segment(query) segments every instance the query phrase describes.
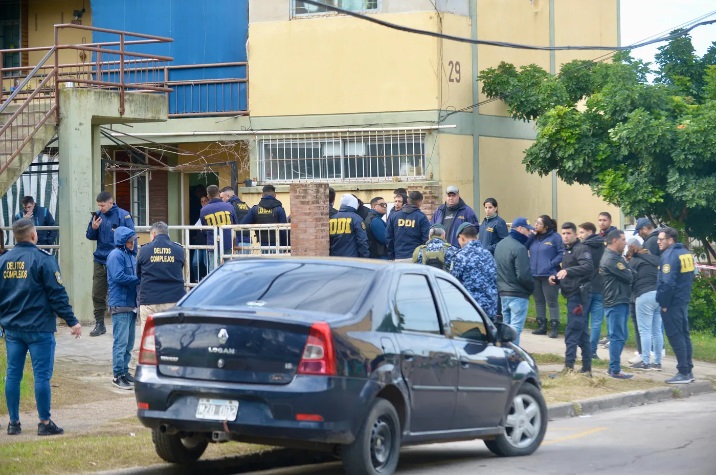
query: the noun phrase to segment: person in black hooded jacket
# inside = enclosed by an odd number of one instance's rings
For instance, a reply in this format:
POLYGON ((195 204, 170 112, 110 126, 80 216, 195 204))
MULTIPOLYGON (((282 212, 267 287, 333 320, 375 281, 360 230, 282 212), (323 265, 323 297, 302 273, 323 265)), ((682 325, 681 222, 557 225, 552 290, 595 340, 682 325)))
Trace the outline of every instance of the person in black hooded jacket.
MULTIPOLYGON (((287 223, 286 213, 280 201, 275 198, 275 187, 269 184, 264 186, 262 190, 263 195, 258 205, 254 205, 251 209, 241 221, 240 224, 262 224, 287 223)), ((262 246, 276 246, 276 234, 274 231, 265 230, 255 232, 262 246)), ((285 231, 281 231, 279 238, 280 242, 284 242, 288 239, 285 231)))
POLYGON ((422 201, 423 197, 422 193, 414 191, 410 193, 408 204, 403 206, 400 211, 394 212, 389 217, 386 229, 386 247, 389 260, 397 260, 402 259, 408 261, 412 261, 412 256, 415 249, 425 243, 428 239, 430 227, 430 223, 427 217, 419 208, 417 204, 422 201))
POLYGON ((329 219, 330 247, 330 256, 353 257, 369 258, 369 249, 368 240, 363 219, 355 212, 358 205, 358 200, 352 194, 344 194, 341 198, 339 212, 329 219))
POLYGON ((588 248, 593 262, 593 271, 591 281, 591 298, 589 308, 589 315, 591 331, 590 338, 590 342, 592 354, 592 359, 598 359, 597 352, 598 343, 600 339, 602 323, 604 319, 603 293, 603 279, 599 271, 599 265, 604 252, 606 243, 604 238, 597 233, 596 226, 590 222, 586 222, 578 225, 578 235, 583 244, 588 248))

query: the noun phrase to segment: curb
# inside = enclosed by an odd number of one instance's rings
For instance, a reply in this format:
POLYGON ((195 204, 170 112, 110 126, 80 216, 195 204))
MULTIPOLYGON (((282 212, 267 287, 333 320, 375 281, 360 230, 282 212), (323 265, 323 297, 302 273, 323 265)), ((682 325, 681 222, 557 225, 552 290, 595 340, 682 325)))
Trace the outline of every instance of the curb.
POLYGON ((621 408, 638 406, 714 392, 713 382, 709 381, 697 381, 692 383, 641 391, 635 391, 588 399, 567 403, 560 403, 548 406, 548 416, 550 420, 573 417, 621 408))

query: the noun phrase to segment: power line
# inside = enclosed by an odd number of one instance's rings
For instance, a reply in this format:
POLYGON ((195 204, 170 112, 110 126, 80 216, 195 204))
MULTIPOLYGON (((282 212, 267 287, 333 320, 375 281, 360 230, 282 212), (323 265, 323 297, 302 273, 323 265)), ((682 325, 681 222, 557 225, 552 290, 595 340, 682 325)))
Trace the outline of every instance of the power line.
POLYGON ((638 48, 652 44, 671 40, 683 36, 698 27, 716 23, 716 20, 703 21, 677 32, 646 41, 626 46, 539 46, 507 42, 476 39, 456 36, 408 27, 389 22, 370 16, 336 7, 313 0, 301 0, 305 3, 325 8, 325 9, 357 18, 389 28, 404 32, 444 39, 463 43, 519 49, 543 51, 561 51, 590 50, 613 51, 624 51, 638 48))

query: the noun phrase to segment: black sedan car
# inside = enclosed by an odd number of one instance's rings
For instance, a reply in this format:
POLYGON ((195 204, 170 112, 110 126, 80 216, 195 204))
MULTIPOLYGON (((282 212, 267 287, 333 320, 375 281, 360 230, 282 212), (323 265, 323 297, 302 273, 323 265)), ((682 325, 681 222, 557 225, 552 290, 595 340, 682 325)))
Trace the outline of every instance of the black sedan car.
POLYGON ((483 439, 489 450, 500 456, 529 455, 541 444, 547 427, 547 412, 536 365, 527 353, 511 342, 516 336, 511 326, 493 324, 458 281, 445 272, 428 266, 345 259, 294 258, 276 259, 250 258, 229 262, 216 270, 170 311, 149 317, 141 342, 135 389, 139 420, 152 431, 157 454, 167 462, 186 463, 197 460, 210 442, 240 441, 339 453, 348 474, 391 474, 396 469, 401 446, 459 440, 483 439))

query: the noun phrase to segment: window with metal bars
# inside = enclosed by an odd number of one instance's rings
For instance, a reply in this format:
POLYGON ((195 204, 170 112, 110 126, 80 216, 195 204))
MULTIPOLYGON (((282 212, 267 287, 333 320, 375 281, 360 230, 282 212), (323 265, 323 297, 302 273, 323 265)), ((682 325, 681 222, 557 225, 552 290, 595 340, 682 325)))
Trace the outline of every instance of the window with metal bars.
POLYGON ((287 138, 265 139, 260 141, 259 170, 262 181, 279 182, 312 181, 388 181, 396 177, 407 179, 423 179, 425 163, 425 134, 410 133, 391 136, 376 136, 305 138, 287 138))
MULTIPOLYGON (((322 0, 321 3, 346 10, 357 12, 379 12, 381 8, 381 0, 322 0)), ((332 11, 324 7, 306 3, 300 0, 292 0, 292 14, 296 16, 317 14, 326 13, 331 13, 332 11)))

